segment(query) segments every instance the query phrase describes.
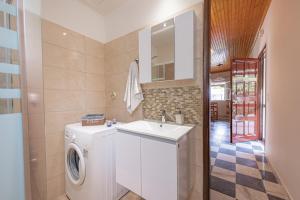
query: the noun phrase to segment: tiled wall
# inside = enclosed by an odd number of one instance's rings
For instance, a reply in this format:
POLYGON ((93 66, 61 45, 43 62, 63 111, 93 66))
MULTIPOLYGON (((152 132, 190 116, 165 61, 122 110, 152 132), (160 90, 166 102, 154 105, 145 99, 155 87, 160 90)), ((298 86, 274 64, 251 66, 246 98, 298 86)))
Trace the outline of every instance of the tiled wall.
MULTIPOLYGON (((141 106, 131 115, 127 112, 123 100, 129 67, 130 63, 136 58, 138 57, 138 30, 129 34, 114 40, 104 45, 105 58, 106 86, 106 113, 109 118, 114 117, 120 121, 129 122, 135 120, 144 118, 142 106, 141 106), (113 97, 111 96, 112 92, 116 92, 117 96, 113 97)), ((194 117, 198 123, 194 132, 192 141, 195 152, 195 157, 192 168, 193 168, 194 190, 191 199, 200 199, 202 196, 202 172, 203 168, 202 157, 202 91, 203 49, 203 4, 201 3, 181 12, 183 13, 188 10, 194 10, 197 17, 196 28, 195 54, 196 76, 195 80, 168 81, 145 84, 142 87, 146 95, 146 100, 144 103, 144 108, 152 106, 148 105, 147 96, 152 91, 158 94, 159 88, 165 91, 171 91, 171 88, 182 88, 178 90, 191 87, 196 88, 197 92, 196 96, 201 96, 198 98, 192 98, 191 104, 198 105, 200 109, 195 112, 196 117, 194 117)), ((150 115, 150 118, 157 119, 159 114, 157 108, 154 115, 150 115)), ((174 104, 166 105, 166 110, 173 110, 169 106, 174 104)), ((149 117, 147 112, 145 117, 149 117)), ((174 97, 178 95, 174 93, 174 97)))
POLYGON ((185 87, 164 88, 146 89, 143 92, 144 96, 143 107, 143 114, 144 118, 148 119, 161 120, 161 111, 165 110, 167 114, 167 120, 174 122, 175 120, 174 116, 179 109, 184 117, 184 123, 193 124, 197 124, 201 123, 201 117, 200 119, 202 108, 202 101, 201 90, 199 87, 191 86, 187 86, 185 87))
POLYGON ((64 193, 65 189, 64 172, 64 128, 65 124, 78 122, 81 116, 87 113, 94 113, 105 112, 105 92, 104 69, 104 50, 103 44, 76 33, 52 23, 44 20, 42 24, 43 69, 44 82, 45 116, 46 157, 47 175, 47 199, 52 200, 64 193))
POLYGON ((140 106, 131 116, 127 111, 125 105, 123 101, 126 84, 128 73, 130 63, 135 60, 138 56, 138 32, 134 32, 127 35, 106 44, 105 45, 105 54, 106 90, 106 112, 108 119, 113 117, 120 121, 127 122, 142 118, 142 110, 140 106), (116 92, 117 96, 112 98, 112 92, 116 92))

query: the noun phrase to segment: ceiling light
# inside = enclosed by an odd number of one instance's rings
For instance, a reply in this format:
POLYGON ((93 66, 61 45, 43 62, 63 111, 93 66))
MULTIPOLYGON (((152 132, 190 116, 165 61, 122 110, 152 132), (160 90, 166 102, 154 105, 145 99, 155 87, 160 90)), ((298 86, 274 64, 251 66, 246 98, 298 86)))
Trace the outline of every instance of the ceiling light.
POLYGON ((65 36, 68 34, 65 32, 63 32, 62 35, 65 36))
POLYGON ((168 25, 165 23, 164 22, 163 27, 166 27, 168 25))

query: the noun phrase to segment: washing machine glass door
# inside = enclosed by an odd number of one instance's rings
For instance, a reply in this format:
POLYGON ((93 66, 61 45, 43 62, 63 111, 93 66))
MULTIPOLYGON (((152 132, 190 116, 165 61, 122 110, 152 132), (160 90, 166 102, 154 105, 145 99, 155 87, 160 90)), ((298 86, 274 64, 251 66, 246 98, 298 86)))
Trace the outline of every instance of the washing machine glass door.
POLYGON ((83 184, 86 174, 85 164, 84 157, 80 149, 76 144, 72 143, 71 142, 68 146, 66 156, 66 166, 67 170, 66 170, 70 181, 75 185, 79 185, 83 184))

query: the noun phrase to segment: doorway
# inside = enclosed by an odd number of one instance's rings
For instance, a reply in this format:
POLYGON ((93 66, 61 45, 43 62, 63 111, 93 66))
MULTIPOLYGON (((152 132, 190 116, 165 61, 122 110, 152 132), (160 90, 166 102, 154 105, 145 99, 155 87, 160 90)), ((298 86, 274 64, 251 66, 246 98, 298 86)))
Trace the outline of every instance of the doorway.
POLYGON ((263 130, 265 121, 262 118, 265 114, 261 111, 263 107, 263 102, 265 102, 265 91, 264 87, 265 79, 263 73, 266 66, 262 64, 260 59, 250 58, 242 58, 240 59, 231 59, 230 71, 224 71, 216 73, 210 73, 210 137, 209 141, 210 149, 210 199, 255 199, 256 195, 267 196, 268 181, 273 181, 278 182, 273 172, 267 171, 266 166, 270 167, 265 156, 265 150, 261 130, 263 130), (270 174, 272 178, 268 177, 270 174))
POLYGON ((210 47, 209 80, 207 85, 209 97, 208 106, 209 126, 208 141, 209 157, 205 162, 209 159, 209 173, 208 188, 207 192, 211 200, 220 199, 261 199, 266 199, 269 197, 268 190, 269 182, 278 181, 273 173, 265 168, 270 166, 264 153, 265 124, 265 62, 263 65, 265 55, 258 58, 251 58, 251 51, 270 4, 270 0, 258 1, 251 0, 239 1, 234 0, 226 1, 211 0, 210 11, 211 18, 210 25, 210 47))
POLYGON ((260 59, 248 58, 246 59, 233 59, 231 63, 231 129, 231 143, 247 142, 252 141, 256 141, 261 139, 260 132, 260 108, 261 104, 260 97, 263 96, 260 89, 260 85, 262 78, 259 61, 260 59))

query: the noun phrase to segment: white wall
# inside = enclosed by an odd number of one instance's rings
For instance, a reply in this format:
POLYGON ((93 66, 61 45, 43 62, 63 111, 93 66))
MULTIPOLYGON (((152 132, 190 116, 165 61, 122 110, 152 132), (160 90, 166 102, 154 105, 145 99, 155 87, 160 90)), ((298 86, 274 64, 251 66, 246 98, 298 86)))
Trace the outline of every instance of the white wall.
POLYGON ((299 127, 300 119, 299 115, 300 111, 300 93, 299 95, 300 87, 299 79, 300 69, 299 59, 300 53, 300 27, 299 23, 300 15, 300 0, 294 0, 284 1, 280 0, 273 0, 264 25, 265 35, 257 41, 252 55, 257 55, 266 43, 267 45, 267 125, 266 148, 267 154, 273 166, 277 172, 286 188, 294 200, 300 199, 300 192, 299 188, 300 182, 300 172, 299 174, 300 164, 299 154, 300 132, 299 127))
MULTIPOLYGON (((103 17, 99 14, 84 4, 76 0, 42 0, 42 11, 41 13, 43 18, 76 32, 101 42, 105 42, 105 33, 103 17)), ((35 1, 31 0, 29 1, 35 1)))
POLYGON ((110 41, 126 34, 152 24, 160 22, 165 20, 176 13, 197 3, 204 1, 202 0, 129 0, 120 7, 116 9, 111 13, 104 17, 106 34, 106 42, 110 41))
POLYGON ((78 0, 26 0, 32 12, 41 14, 42 18, 50 21, 101 42, 105 43, 134 31, 135 31, 146 26, 155 24, 165 20, 177 13, 195 4, 204 1, 202 0, 128 0, 119 7, 104 17, 78 0))
POLYGON ((24 10, 28 11, 29 12, 33 13, 37 15, 40 15, 41 13, 41 7, 42 3, 41 1, 43 0, 24 0, 23 3, 24 10))

